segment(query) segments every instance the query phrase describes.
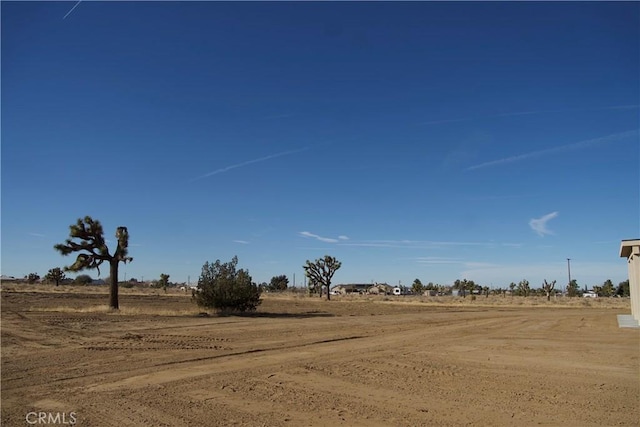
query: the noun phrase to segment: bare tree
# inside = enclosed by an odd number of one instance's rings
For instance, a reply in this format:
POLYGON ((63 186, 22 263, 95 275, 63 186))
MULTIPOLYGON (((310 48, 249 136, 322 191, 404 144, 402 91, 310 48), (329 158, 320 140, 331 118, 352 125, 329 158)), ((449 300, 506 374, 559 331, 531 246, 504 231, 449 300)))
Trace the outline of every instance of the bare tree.
POLYGON ((545 278, 542 288, 545 292, 547 297, 547 300, 550 301, 551 292, 553 291, 555 286, 556 282, 555 280, 550 283, 547 282, 545 278))
POLYGON ((62 244, 57 244, 53 247, 64 256, 68 255, 74 252, 82 252, 77 255, 76 261, 70 266, 64 267, 65 271, 79 271, 96 268, 100 275, 100 265, 106 260, 110 266, 110 292, 109 307, 118 310, 118 268, 120 262, 127 263, 134 259, 128 256, 128 243, 129 235, 126 227, 117 227, 116 231, 117 245, 113 255, 110 254, 104 238, 103 228, 98 220, 93 220, 89 215, 84 218, 78 219, 76 224, 70 225, 70 237, 62 244), (72 240, 77 239, 81 241, 76 243, 72 240))
POLYGON ((308 259, 303 267, 306 275, 315 286, 320 288, 320 297, 322 297, 322 286, 325 286, 327 290, 327 300, 330 300, 330 288, 331 280, 336 271, 341 267, 341 262, 337 261, 337 259, 326 254, 325 257, 316 260, 312 263, 308 259))

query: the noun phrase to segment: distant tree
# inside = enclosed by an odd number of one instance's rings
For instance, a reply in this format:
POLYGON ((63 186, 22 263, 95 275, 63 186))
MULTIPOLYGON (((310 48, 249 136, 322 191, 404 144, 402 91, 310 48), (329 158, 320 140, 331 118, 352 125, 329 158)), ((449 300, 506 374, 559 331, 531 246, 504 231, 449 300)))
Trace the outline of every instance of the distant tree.
POLYGON ((86 274, 80 274, 82 275, 78 275, 75 279, 74 282, 79 285, 88 285, 92 283, 93 281, 92 277, 86 274))
POLYGON ((411 289, 414 294, 421 294, 425 291, 425 287, 422 283, 418 278, 416 278, 413 283, 411 289))
POLYGON ((65 266, 65 271, 79 271, 96 268, 100 275, 100 265, 106 260, 110 266, 110 293, 109 304, 110 308, 115 310, 119 309, 118 294, 118 268, 120 262, 127 263, 133 260, 128 254, 128 245, 129 235, 126 227, 117 227, 116 232, 117 245, 113 255, 109 253, 105 240, 102 226, 98 220, 93 220, 89 215, 84 218, 78 219, 76 223, 70 226, 70 237, 62 244, 57 244, 53 247, 64 256, 68 255, 74 252, 80 252, 77 256, 76 261, 70 266, 65 266), (81 241, 76 243, 72 240, 77 239, 81 241))
POLYGON ((457 290, 460 292, 464 292, 463 291, 462 281, 459 279, 457 279, 452 286, 452 289, 457 290))
POLYGON ((480 285, 476 284, 473 280, 469 280, 468 279, 466 288, 469 293, 471 294, 475 293, 479 293, 481 290, 482 289, 480 285))
POLYGON ((629 297, 630 293, 629 280, 625 280, 625 281, 619 283, 614 294, 620 297, 629 297))
POLYGON ((276 276, 272 277, 270 282, 268 286, 268 290, 273 292, 282 291, 286 290, 288 287, 289 280, 286 275, 278 275, 280 276, 276 276))
POLYGON ((206 262, 203 266, 201 275, 198 281, 197 288, 192 294, 192 298, 199 306, 225 312, 238 312, 255 311, 261 301, 261 288, 253 282, 248 270, 237 269, 238 259, 235 255, 230 262, 222 263, 218 259, 213 263, 206 262))
MULTIPOLYGON (((458 290, 460 294, 461 292, 463 296, 466 299, 465 286, 464 282, 459 279, 457 279, 454 283, 452 287, 454 289, 458 290)), ((466 282, 466 278, 464 281, 466 282)))
POLYGON ((489 286, 485 286, 483 287, 482 288, 483 292, 488 299, 490 289, 489 286))
POLYGON ((525 279, 524 279, 518 283, 518 292, 520 296, 527 297, 530 293, 530 289, 529 282, 525 279))
POLYGON ((32 284, 39 280, 40 280, 40 276, 36 273, 31 273, 26 276, 25 277, 25 278, 29 284, 32 284))
POLYGON ((511 282, 509 286, 509 288, 511 292, 511 296, 513 297, 515 292, 515 288, 517 287, 516 283, 512 282, 511 282))
POLYGON ((61 268, 57 267, 50 269, 45 277, 45 281, 46 280, 49 282, 55 282, 56 286, 59 286, 60 281, 64 280, 66 278, 65 274, 61 268))
POLYGON ((309 295, 317 293, 321 294, 320 295, 321 298, 322 296, 322 284, 321 284, 314 279, 315 278, 308 277, 308 281, 307 286, 309 293, 309 295))
POLYGON ((327 300, 330 300, 330 290, 331 280, 336 271, 341 267, 341 263, 335 258, 326 254, 323 258, 317 259, 313 262, 307 260, 303 267, 306 275, 315 288, 320 287, 320 297, 322 297, 322 287, 326 287, 327 293, 327 300))
POLYGON ((451 288, 459 290, 462 294, 463 298, 466 298, 466 294, 471 293, 475 290, 477 286, 473 280, 469 280, 465 279, 461 280, 457 279, 454 283, 453 287, 451 288))
POLYGON ((605 297, 611 297, 615 292, 614 286, 611 280, 607 279, 600 288, 600 293, 599 291, 598 296, 605 297))
POLYGON ((576 280, 574 279, 573 278, 567 287, 567 295, 570 297, 574 297, 578 295, 579 291, 579 286, 576 280))
POLYGON ((168 283, 169 285, 169 279, 170 275, 166 274, 161 274, 158 282, 158 286, 162 288, 166 294, 168 283))
POLYGON ((552 292, 554 289, 556 282, 555 280, 550 283, 548 283, 545 278, 542 286, 542 290, 546 293, 547 299, 547 301, 550 301, 550 297, 552 292))

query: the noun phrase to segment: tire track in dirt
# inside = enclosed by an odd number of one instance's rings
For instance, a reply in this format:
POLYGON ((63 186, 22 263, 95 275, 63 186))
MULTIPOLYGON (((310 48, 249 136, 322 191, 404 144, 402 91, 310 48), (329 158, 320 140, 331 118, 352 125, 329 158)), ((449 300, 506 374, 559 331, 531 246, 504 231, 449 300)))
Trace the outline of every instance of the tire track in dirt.
MULTIPOLYGON (((298 350, 314 346, 319 346, 363 338, 362 336, 354 336, 331 339, 327 339, 309 343, 275 348, 257 348, 233 353, 211 356, 184 361, 172 362, 157 365, 153 367, 181 364, 191 364, 198 362, 215 360, 215 363, 199 364, 196 372, 191 365, 183 368, 173 366, 169 369, 144 374, 109 383, 90 386, 86 388, 86 392, 99 391, 110 391, 121 387, 134 388, 142 387, 187 379, 199 376, 204 376, 228 369, 244 369, 244 364, 254 365, 265 362, 270 364, 281 363, 291 360, 298 360, 306 354, 310 354, 311 350, 294 352, 291 350, 298 350)), ((314 348, 313 353, 329 354, 333 352, 333 345, 319 350, 314 348)))
MULTIPOLYGON (((72 403, 79 414, 80 425, 99 426, 143 425, 166 426, 300 426, 533 425, 635 425, 638 405, 628 401, 640 395, 637 382, 627 375, 637 373, 638 359, 631 356, 630 347, 638 343, 638 335, 602 323, 611 313, 592 310, 533 309, 513 310, 443 310, 403 313, 395 307, 386 314, 371 316, 361 308, 358 316, 312 317, 200 318, 121 316, 130 322, 87 322, 89 339, 66 348, 36 352, 12 342, 10 363, 3 363, 15 376, 31 373, 33 378, 6 382, 3 369, 3 425, 15 425, 31 396, 64 395, 65 404, 72 403), (587 377, 582 370, 570 367, 565 360, 592 367, 587 377), (613 354, 623 355, 616 360, 616 376, 606 364, 613 354), (580 325, 590 325, 589 335, 580 340, 580 325), (90 350, 90 346, 120 346, 116 349, 90 350), (201 348, 214 345, 227 346, 228 350, 201 348), (47 371, 43 359, 59 371, 47 371)), ((12 316, 9 332, 20 332, 20 317, 12 316)), ((43 330, 54 326, 63 341, 64 321, 57 326, 42 325, 43 330)), ((332 303, 338 312, 358 307, 332 303)), ((69 316, 72 333, 78 317, 69 316)))
MULTIPOLYGON (((166 364, 156 364, 154 372, 136 375, 133 371, 129 377, 109 383, 96 384, 86 388, 87 392, 112 390, 122 387, 143 387, 153 384, 161 384, 209 375, 227 370, 233 370, 242 369, 246 363, 252 366, 268 364, 276 364, 315 358, 325 355, 330 355, 333 360, 339 361, 341 357, 337 350, 342 350, 344 358, 351 358, 359 352, 368 352, 377 348, 385 349, 389 354, 396 353, 399 347, 398 343, 414 342, 417 338, 424 335, 425 331, 419 326, 409 324, 402 328, 407 328, 402 333, 393 331, 382 336, 368 337, 360 335, 348 337, 333 338, 287 346, 282 346, 267 348, 255 348, 232 353, 202 357, 193 359, 165 363, 173 367, 165 370, 156 369, 166 364), (359 339, 358 345, 351 345, 346 352, 343 341, 351 340, 359 339), (206 361, 214 363, 198 363, 197 371, 193 370, 192 364, 206 361), (336 342, 340 345, 323 346, 323 344, 332 344, 336 342), (186 365, 178 368, 174 365, 186 365)), ((493 324, 496 320, 477 320, 481 324, 493 324)), ((464 325, 448 325, 447 329, 455 329, 464 328, 464 325)))

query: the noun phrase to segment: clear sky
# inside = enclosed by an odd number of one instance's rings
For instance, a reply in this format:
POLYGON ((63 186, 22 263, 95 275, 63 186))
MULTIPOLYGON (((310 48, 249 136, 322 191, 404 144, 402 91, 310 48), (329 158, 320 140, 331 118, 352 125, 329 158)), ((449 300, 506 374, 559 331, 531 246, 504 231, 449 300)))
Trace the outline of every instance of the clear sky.
POLYGON ((62 257, 52 247, 68 238, 68 226, 87 214, 101 221, 112 247, 117 225, 129 227, 132 263, 120 268, 121 278, 156 279, 164 272, 174 281, 196 282, 205 261, 229 261, 235 255, 258 283, 283 273, 302 284, 304 262, 329 254, 343 261, 333 283, 400 282, 409 286, 414 279, 444 284, 465 278, 497 288, 526 278, 537 288, 544 279, 567 283, 567 257, 580 286, 627 279, 626 261, 619 258, 620 239, 640 238, 639 2, 454 2, 327 2, 2 2, 2 274, 19 276, 73 263, 73 257, 62 257))

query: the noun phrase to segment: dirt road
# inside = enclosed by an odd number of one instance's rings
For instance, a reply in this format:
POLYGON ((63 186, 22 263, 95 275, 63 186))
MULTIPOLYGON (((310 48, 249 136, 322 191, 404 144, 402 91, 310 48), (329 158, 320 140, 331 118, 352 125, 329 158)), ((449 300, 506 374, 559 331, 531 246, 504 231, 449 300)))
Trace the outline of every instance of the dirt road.
MULTIPOLYGON (((78 312, 84 307, 106 302, 105 295, 2 292, 2 426, 30 425, 25 417, 31 412, 73 414, 78 426, 411 426, 508 425, 637 426, 640 419, 640 330, 618 329, 615 315, 629 310, 593 308, 430 306, 389 301, 334 300, 330 302, 307 298, 266 298, 256 316, 200 317, 192 315, 109 314, 102 312, 78 312)), ((121 306, 154 307, 158 309, 194 309, 187 296, 121 295, 121 306)))

